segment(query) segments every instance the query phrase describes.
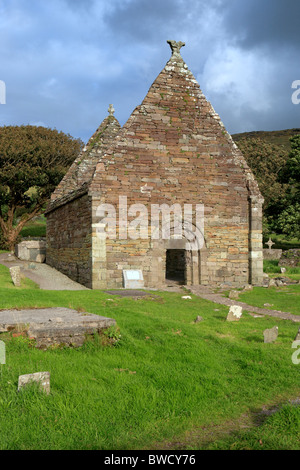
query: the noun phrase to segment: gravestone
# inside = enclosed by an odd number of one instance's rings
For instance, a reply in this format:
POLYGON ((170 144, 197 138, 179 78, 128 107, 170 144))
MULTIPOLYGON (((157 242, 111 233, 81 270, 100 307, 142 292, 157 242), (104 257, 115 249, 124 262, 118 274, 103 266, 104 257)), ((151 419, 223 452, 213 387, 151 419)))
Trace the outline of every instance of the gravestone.
POLYGON ((245 286, 244 285, 243 291, 252 291, 253 290, 253 286, 249 284, 245 286))
POLYGON ((19 391, 24 387, 31 383, 35 382, 39 384, 40 385, 40 389, 47 394, 51 393, 50 392, 50 373, 48 372, 40 372, 36 373, 24 375, 19 376, 18 383, 18 391, 19 391))
POLYGON ((0 364, 5 364, 6 362, 6 352, 5 343, 2 341, 0 341, 0 364))
POLYGON ((299 330, 296 336, 295 341, 300 341, 300 327, 299 330))
POLYGON ((264 334, 264 343, 271 343, 275 342, 278 336, 278 327, 276 326, 270 329, 266 329, 263 334, 264 334))
POLYGON ((14 266, 10 268, 9 269, 11 277, 11 278, 13 282, 16 287, 20 287, 21 283, 21 278, 20 267, 18 266, 14 266))
POLYGON ((233 305, 232 307, 231 305, 229 312, 227 316, 227 321, 233 322, 235 321, 239 321, 242 315, 242 307, 240 306, 233 305))
POLYGON ((269 248, 268 248, 270 252, 272 251, 272 247, 275 243, 270 239, 272 238, 269 238, 268 242, 265 244, 268 245, 269 248))
POLYGON ((234 300, 238 300, 239 298, 239 292, 234 290, 233 290, 229 292, 229 298, 234 300))
POLYGON ((197 316, 196 321, 195 319, 194 323, 198 323, 204 320, 203 319, 201 316, 197 316))
POLYGON ((124 288, 127 289, 140 289, 144 288, 144 283, 143 274, 141 270, 123 270, 123 276, 124 288))

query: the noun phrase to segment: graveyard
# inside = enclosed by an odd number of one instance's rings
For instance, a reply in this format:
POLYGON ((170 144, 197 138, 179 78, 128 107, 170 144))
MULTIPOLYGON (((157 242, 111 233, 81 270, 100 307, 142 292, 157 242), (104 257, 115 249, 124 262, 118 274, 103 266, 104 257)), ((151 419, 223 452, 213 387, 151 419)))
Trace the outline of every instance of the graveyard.
MULTIPOLYGON (((6 363, 1 365, 1 449, 230 449, 299 449, 299 407, 294 406, 299 402, 299 348, 295 342, 300 328, 299 301, 299 284, 238 290, 238 299, 231 300, 232 304, 243 302, 270 311, 289 312, 290 319, 239 309, 234 321, 229 321, 229 306, 203 299, 184 286, 175 291, 141 290, 133 291, 134 295, 124 295, 124 291, 70 290, 43 290, 30 279, 22 277, 20 287, 14 286, 8 267, 0 265, 0 309, 16 312, 58 308, 114 319, 115 323, 102 334, 92 333, 81 346, 59 344, 44 348, 37 347, 35 339, 22 326, 1 333, 0 337, 6 348, 6 363), (20 389, 19 384, 28 374, 46 373, 47 394, 42 392, 36 383, 20 389)), ((229 301, 229 292, 213 292, 229 301)))
POLYGON ((122 127, 115 117, 113 105, 109 105, 108 114, 87 142, 38 126, 2 127, 4 145, 0 213, 0 313, 1 418, 0 423, 0 450, 299 450, 300 412, 299 402, 300 329, 299 206, 299 134, 290 139, 291 151, 271 147, 255 140, 236 144, 181 56, 181 49, 186 43, 168 40, 171 57, 122 127), (278 245, 277 235, 286 237, 291 246, 278 245), (35 236, 31 236, 30 225, 39 216, 35 236))

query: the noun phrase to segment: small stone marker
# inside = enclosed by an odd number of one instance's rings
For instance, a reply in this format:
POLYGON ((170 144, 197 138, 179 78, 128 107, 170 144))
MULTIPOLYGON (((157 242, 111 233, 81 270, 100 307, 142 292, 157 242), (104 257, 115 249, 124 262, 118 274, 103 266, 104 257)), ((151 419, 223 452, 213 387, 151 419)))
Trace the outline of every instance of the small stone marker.
POLYGON ((269 241, 265 244, 268 245, 269 249, 270 252, 272 249, 272 247, 275 243, 270 239, 272 238, 269 238, 269 241))
POLYGON ((229 292, 229 298, 234 300, 238 300, 239 298, 239 292, 234 290, 233 290, 229 292))
POLYGON ((197 316, 196 321, 195 319, 194 323, 198 323, 204 320, 203 319, 201 316, 197 316))
POLYGON ((181 298, 185 300, 190 300, 193 298, 190 296, 182 296, 181 298))
POLYGON ((6 350, 5 343, 2 341, 0 341, 0 364, 5 364, 6 362, 6 350))
POLYGON ((143 274, 141 270, 123 270, 123 274, 124 286, 125 289, 140 289, 144 288, 144 283, 143 274))
POLYGON ((23 387, 29 384, 30 383, 35 382, 40 384, 40 389, 47 394, 51 393, 50 392, 50 373, 48 372, 39 372, 37 373, 36 373, 24 375, 19 376, 18 383, 18 392, 23 387))
POLYGON ((276 280, 272 278, 271 278, 268 283, 268 287, 276 287, 277 285, 276 280))
POLYGON ((266 329, 264 332, 264 343, 271 343, 275 342, 278 336, 278 327, 276 326, 271 329, 266 329))
POLYGON ((232 307, 231 305, 229 312, 227 316, 227 321, 231 321, 231 322, 235 321, 239 321, 242 315, 242 307, 240 306, 233 305, 232 307))
POLYGON ((299 330, 296 336, 295 341, 300 341, 300 327, 299 330))
POLYGON ((10 273, 11 277, 11 278, 13 282, 16 287, 20 287, 21 283, 21 277, 20 268, 19 266, 16 266, 9 268, 10 273))
POLYGON ((253 290, 253 286, 249 284, 247 285, 242 289, 245 291, 252 291, 253 290))

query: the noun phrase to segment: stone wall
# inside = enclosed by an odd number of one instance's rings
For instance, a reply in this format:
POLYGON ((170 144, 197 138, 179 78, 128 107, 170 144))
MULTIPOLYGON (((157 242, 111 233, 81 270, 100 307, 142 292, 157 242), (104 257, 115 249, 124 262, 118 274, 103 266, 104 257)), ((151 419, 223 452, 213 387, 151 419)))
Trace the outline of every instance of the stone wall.
POLYGON ((60 271, 75 281, 91 288, 91 201, 87 194, 85 194, 47 213, 47 244, 46 263, 60 271))
MULTIPOLYGON (((172 57, 154 82, 141 105, 136 108, 122 129, 112 117, 96 133, 101 140, 103 131, 107 132, 107 142, 103 141, 100 147, 95 146, 95 137, 91 143, 91 147, 75 161, 65 178, 52 196, 51 206, 47 213, 47 262, 80 283, 96 289, 123 287, 123 269, 142 269, 146 287, 158 287, 166 282, 166 254, 169 249, 185 250, 187 284, 242 286, 248 284, 261 285, 263 278, 262 234, 262 198, 256 181, 242 154, 226 130, 218 115, 203 94, 197 82, 179 53, 181 43, 172 43, 172 57), (156 238, 150 233, 152 208, 163 205, 171 206, 177 203, 184 211, 184 205, 189 204, 193 209, 193 221, 195 229, 195 213, 197 205, 204 206, 204 244, 193 250, 188 247, 188 237, 178 240, 173 232, 170 239, 156 238), (119 209, 120 198, 126 198, 128 209, 137 204, 143 205, 147 212, 148 228, 148 237, 125 238, 120 224, 119 209), (103 228, 103 221, 97 210, 102 203, 115 208, 117 226, 115 235, 107 238, 98 236, 103 228)), ((129 223, 140 214, 127 217, 129 223)))
MULTIPOLYGON (((116 142, 108 151, 97 167, 90 189, 94 202, 94 216, 97 203, 103 202, 112 204, 118 212, 119 197, 126 196, 128 207, 135 203, 144 204, 150 214, 152 205, 192 204, 203 204, 205 208, 205 243, 199 253, 189 252, 190 264, 188 271, 188 282, 214 285, 222 283, 235 286, 251 283, 259 285, 262 281, 263 271, 261 218, 263 201, 254 178, 241 153, 225 129, 219 117, 202 93, 195 79, 182 60, 173 57, 151 87, 144 101, 134 112, 121 131, 116 142)), ((146 286, 153 287, 165 283, 166 251, 172 241, 137 240, 120 240, 117 233, 116 239, 107 241, 101 248, 102 267, 97 271, 102 280, 95 280, 94 287, 122 287, 122 269, 142 269, 146 286)), ((100 220, 94 217, 93 223, 96 227, 100 220)))
POLYGON ((263 255, 264 259, 269 260, 278 260, 281 258, 283 251, 282 249, 263 249, 263 255))

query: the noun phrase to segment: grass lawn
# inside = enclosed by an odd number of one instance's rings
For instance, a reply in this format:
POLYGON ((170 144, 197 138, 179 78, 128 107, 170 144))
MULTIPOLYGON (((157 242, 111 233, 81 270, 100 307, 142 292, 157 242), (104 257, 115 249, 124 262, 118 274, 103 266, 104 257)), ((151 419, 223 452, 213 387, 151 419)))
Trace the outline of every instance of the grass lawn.
POLYGON ((277 260, 264 260, 264 272, 268 274, 270 278, 271 277, 276 277, 281 276, 288 277, 293 280, 296 280, 300 281, 300 266, 296 267, 286 267, 286 273, 282 274, 281 273, 281 268, 279 265, 279 261, 277 260))
POLYGON ((26 337, 13 337, 7 333, 0 335, 6 344, 6 365, 0 365, 0 449, 71 449, 124 450, 162 448, 159 443, 171 446, 192 430, 200 435, 199 439, 185 443, 185 449, 255 447, 260 439, 259 449, 273 448, 300 449, 299 441, 293 437, 287 441, 287 433, 299 432, 300 421, 299 408, 286 411, 284 417, 263 426, 259 435, 251 428, 252 435, 211 438, 209 443, 201 444, 201 430, 239 420, 241 416, 265 406, 283 403, 290 398, 299 397, 299 366, 292 363, 292 345, 300 325, 291 322, 268 317, 256 319, 245 313, 238 323, 226 323, 228 308, 191 296, 193 300, 183 300, 180 293, 152 292, 148 297, 137 299, 116 297, 99 291, 43 291, 27 284, 21 288, 11 288, 8 269, 0 267, 0 309, 32 307, 67 307, 115 318, 121 334, 121 340, 113 347, 103 347, 97 336, 78 349, 67 348, 44 351, 35 349, 26 337), (32 388, 17 393, 18 375, 48 370, 51 375, 51 394, 47 396, 32 388), (275 344, 263 344, 263 330, 275 326, 279 326, 279 337, 275 344), (195 324, 194 320, 200 314, 204 321, 195 324))
POLYGON ((274 287, 267 288, 259 287, 254 288, 253 291, 245 292, 241 292, 239 296, 241 301, 254 306, 262 308, 265 307, 269 309, 277 310, 297 315, 300 315, 300 285, 288 285, 290 286, 274 287))
POLYGON ((46 235, 46 219, 44 215, 40 215, 33 220, 27 223, 25 226, 22 230, 20 235, 25 238, 28 237, 45 237, 46 235))

